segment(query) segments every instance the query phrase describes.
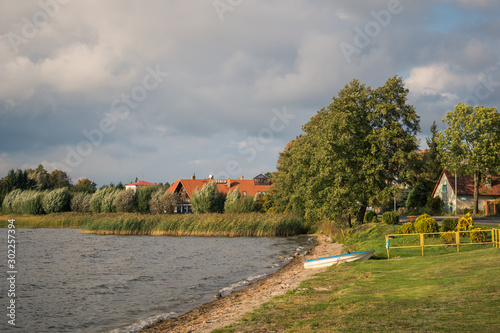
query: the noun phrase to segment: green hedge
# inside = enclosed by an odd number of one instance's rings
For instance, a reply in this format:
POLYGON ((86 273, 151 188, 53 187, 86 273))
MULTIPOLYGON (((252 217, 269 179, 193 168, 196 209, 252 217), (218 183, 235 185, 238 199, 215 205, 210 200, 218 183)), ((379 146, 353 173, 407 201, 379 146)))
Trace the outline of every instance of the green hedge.
POLYGON ((441 228, 443 232, 452 231, 454 231, 457 226, 458 222, 458 219, 448 218, 444 219, 443 219, 441 223, 441 228))
POLYGON ((397 213, 393 212, 385 212, 382 217, 382 222, 392 225, 397 225, 399 222, 399 216, 397 213))

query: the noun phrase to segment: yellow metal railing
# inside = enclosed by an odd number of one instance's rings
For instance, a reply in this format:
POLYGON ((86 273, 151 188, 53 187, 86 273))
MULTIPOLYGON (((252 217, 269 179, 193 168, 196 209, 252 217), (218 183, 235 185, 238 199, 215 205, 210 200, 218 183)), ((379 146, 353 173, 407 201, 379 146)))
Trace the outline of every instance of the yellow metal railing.
POLYGON ((494 229, 488 230, 482 230, 456 231, 425 233, 401 234, 391 234, 385 236, 387 253, 387 257, 390 258, 390 249, 417 248, 421 248, 422 256, 424 256, 424 248, 429 247, 445 247, 456 246, 458 252, 460 252, 460 246, 493 244, 494 247, 500 248, 500 229, 494 229), (459 237, 468 237, 464 234, 482 232, 483 232, 487 235, 491 232, 491 241, 477 242, 461 242, 459 237), (419 245, 391 246, 391 239, 399 238, 402 237, 409 237, 418 238, 419 245), (436 243, 435 237, 429 237, 433 235, 441 235, 444 234, 451 234, 451 238, 455 240, 451 242, 430 244, 431 240, 436 243), (428 240, 427 245, 426 240, 428 240))
POLYGON ((493 228, 492 231, 492 242, 494 247, 499 248, 500 248, 500 229, 493 228))

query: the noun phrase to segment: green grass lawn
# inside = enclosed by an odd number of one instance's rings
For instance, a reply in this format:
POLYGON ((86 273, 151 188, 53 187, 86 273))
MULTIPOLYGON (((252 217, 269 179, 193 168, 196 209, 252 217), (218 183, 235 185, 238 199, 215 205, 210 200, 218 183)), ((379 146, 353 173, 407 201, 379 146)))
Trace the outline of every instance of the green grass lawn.
POLYGON ((384 235, 393 227, 381 224, 361 227, 362 231, 346 235, 345 241, 351 248, 359 251, 376 249, 375 259, 364 262, 343 264, 331 267, 326 271, 303 283, 298 288, 272 300, 248 315, 239 323, 214 332, 384 332, 500 332, 500 249, 493 248, 491 244, 463 252, 421 256, 418 249, 415 256, 401 256, 389 260, 385 259, 384 235))

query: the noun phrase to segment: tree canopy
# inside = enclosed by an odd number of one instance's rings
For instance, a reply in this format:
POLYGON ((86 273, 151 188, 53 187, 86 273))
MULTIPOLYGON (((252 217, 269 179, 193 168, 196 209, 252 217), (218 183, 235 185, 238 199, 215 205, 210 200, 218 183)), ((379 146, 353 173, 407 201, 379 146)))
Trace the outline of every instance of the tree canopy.
POLYGON ((303 126, 304 133, 288 144, 280 155, 275 180, 275 203, 280 210, 292 212, 305 217, 310 221, 325 219, 339 221, 343 220, 350 224, 350 217, 355 216, 358 221, 362 222, 367 206, 391 195, 396 184, 404 180, 405 172, 412 153, 417 149, 416 133, 420 130, 418 117, 412 105, 406 104, 408 91, 405 87, 401 78, 395 76, 388 79, 383 86, 373 89, 355 80, 346 85, 333 100, 328 107, 322 109, 303 126))
POLYGON ((460 103, 458 103, 453 110, 447 113, 443 121, 448 123, 447 129, 437 135, 438 149, 438 155, 441 161, 446 168, 452 170, 456 169, 459 174, 474 176, 474 200, 473 213, 478 213, 478 204, 479 184, 484 177, 500 171, 500 115, 495 107, 472 106, 460 103))

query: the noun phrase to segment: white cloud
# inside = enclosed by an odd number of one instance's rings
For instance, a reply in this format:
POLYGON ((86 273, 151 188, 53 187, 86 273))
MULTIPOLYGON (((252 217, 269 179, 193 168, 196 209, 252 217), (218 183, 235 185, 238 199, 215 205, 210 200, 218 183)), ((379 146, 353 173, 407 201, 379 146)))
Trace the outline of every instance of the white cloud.
POLYGON ((449 91, 464 85, 464 81, 465 77, 459 74, 448 65, 450 64, 441 63, 437 64, 434 64, 416 67, 410 70, 410 77, 405 81, 410 90, 423 92, 435 90, 436 91, 449 91))

